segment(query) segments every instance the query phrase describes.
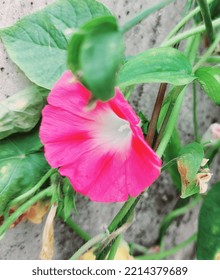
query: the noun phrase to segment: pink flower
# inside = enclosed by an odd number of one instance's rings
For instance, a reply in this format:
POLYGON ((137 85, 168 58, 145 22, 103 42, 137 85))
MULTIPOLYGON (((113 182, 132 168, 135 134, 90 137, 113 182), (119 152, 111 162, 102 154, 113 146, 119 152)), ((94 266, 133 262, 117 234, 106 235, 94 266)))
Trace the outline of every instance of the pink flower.
POLYGON ((52 90, 48 98, 48 104, 43 111, 43 117, 40 132, 40 138, 45 147, 45 155, 48 161, 53 168, 58 168, 61 175, 68 177, 76 191, 84 195, 89 196, 91 200, 99 202, 113 202, 126 201, 129 196, 136 197, 155 181, 158 177, 160 173, 161 161, 155 153, 144 140, 142 132, 139 126, 139 119, 117 88, 114 98, 106 102, 97 101, 95 108, 89 111, 86 106, 92 94, 81 84, 73 80, 72 74, 68 70, 56 84, 52 90))

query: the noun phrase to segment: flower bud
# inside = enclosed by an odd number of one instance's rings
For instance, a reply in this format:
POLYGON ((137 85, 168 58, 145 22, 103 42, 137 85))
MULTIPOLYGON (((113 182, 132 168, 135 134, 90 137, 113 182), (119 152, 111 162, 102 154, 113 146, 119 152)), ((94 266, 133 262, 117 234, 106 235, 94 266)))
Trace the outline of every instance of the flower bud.
POLYGON ((210 125, 208 129, 204 134, 202 138, 202 143, 208 143, 206 144, 212 145, 219 141, 220 141, 220 124, 218 123, 214 123, 210 125))

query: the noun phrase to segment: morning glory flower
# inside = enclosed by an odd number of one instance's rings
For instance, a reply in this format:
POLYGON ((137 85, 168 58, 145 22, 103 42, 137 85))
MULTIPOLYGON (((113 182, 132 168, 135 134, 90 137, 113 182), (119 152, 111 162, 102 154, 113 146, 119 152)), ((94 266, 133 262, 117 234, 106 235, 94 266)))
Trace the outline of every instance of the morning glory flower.
POLYGON ((40 138, 45 147, 45 156, 51 166, 58 169, 61 175, 68 177, 74 189, 94 201, 101 202, 120 202, 125 201, 130 197, 136 197, 154 182, 160 174, 161 160, 145 141, 143 134, 139 125, 140 120, 119 90, 115 89, 115 96, 110 100, 106 102, 96 101, 94 108, 88 110, 88 104, 91 99, 91 93, 79 82, 75 80, 71 72, 67 70, 55 85, 48 97, 48 105, 44 108, 40 130, 40 138))

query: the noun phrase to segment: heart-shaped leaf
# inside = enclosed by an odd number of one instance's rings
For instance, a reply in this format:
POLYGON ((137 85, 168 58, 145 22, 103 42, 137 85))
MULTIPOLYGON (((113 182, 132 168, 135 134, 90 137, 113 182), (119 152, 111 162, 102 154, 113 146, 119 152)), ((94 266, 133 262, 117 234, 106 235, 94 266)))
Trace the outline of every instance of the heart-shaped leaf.
POLYGON ((195 78, 192 72, 192 68, 190 63, 184 54, 174 48, 164 47, 162 48, 156 48, 150 49, 135 56, 127 61, 120 70, 118 76, 118 80, 117 84, 121 87, 125 87, 137 84, 144 83, 169 83, 175 85, 184 85, 192 82, 195 78))
POLYGON ((197 258, 201 260, 209 260, 220 259, 220 201, 220 183, 216 183, 211 189, 208 193, 204 200, 203 204, 200 211, 199 218, 198 233, 197 254, 197 258))
POLYGON ((81 26, 93 18, 104 15, 108 15, 111 13, 102 4, 94 0, 57 0, 57 1, 37 13, 25 17, 19 21, 13 26, 0 31, 0 35, 3 42, 10 57, 21 69, 31 81, 44 88, 51 89, 54 84, 66 69, 66 64, 68 40, 75 29, 81 26))
POLYGON ((199 68, 195 73, 198 79, 198 81, 203 89, 204 91, 212 101, 218 105, 220 105, 220 68, 216 67, 201 67, 203 68, 199 68))
POLYGON ((44 152, 39 150, 42 148, 38 135, 38 129, 34 129, 32 132, 23 134, 17 134, 13 136, 6 138, 0 142, 0 215, 2 215, 9 202, 13 199, 31 189, 41 178, 49 169, 49 167, 44 157, 44 152))

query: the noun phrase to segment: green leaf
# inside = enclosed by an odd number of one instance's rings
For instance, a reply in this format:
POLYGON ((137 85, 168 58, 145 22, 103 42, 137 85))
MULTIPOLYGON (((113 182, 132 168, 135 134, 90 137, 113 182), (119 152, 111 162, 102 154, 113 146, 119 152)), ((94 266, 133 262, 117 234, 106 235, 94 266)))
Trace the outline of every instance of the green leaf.
POLYGON ((1 30, 0 33, 1 38, 11 59, 16 63, 27 76, 32 81, 38 85, 48 89, 51 89, 54 84, 66 69, 66 62, 68 41, 70 37, 69 33, 73 33, 74 30, 93 18, 104 15, 108 15, 111 13, 102 4, 94 0, 59 0, 41 11, 26 17, 17 22, 14 26, 1 30))
POLYGON ((0 215, 2 215, 7 205, 11 200, 24 193, 31 189, 41 178, 49 169, 49 167, 44 157, 44 152, 39 150, 42 148, 38 135, 38 129, 34 129, 32 132, 23 134, 17 134, 12 137, 12 136, 5 139, 0 142, 0 215))
POLYGON ((41 111, 46 101, 44 97, 48 94, 47 90, 40 88, 36 86, 32 86, 16 94, 9 98, 8 98, 1 102, 0 107, 0 140, 14 133, 21 132, 27 132, 34 128, 38 122, 41 116, 41 111))
POLYGON ((153 48, 141 53, 130 59, 123 65, 119 72, 118 76, 118 80, 117 84, 121 87, 125 87, 136 84, 145 83, 169 83, 175 85, 184 85, 192 82, 195 78, 192 72, 192 68, 190 63, 184 54, 177 50, 172 48, 166 47, 161 48, 153 48))
POLYGON ((180 150, 178 162, 178 168, 181 178, 182 187, 181 194, 181 198, 185 198, 194 194, 199 193, 199 186, 196 185, 196 180, 195 180, 197 172, 198 172, 204 157, 204 153, 202 145, 198 143, 194 142, 187 145, 180 150))
POLYGON ((220 68, 216 67, 201 67, 203 68, 199 68, 195 73, 198 79, 198 81, 203 89, 204 91, 212 101, 218 105, 220 105, 220 68))
POLYGON ((197 258, 201 260, 209 260, 220 259, 220 218, 219 220, 220 214, 220 183, 216 183, 211 189, 206 196, 200 211, 199 218, 198 232, 197 253, 197 258))
POLYGON ((124 58, 124 44, 123 35, 119 30, 115 17, 108 16, 97 18, 92 20, 83 26, 78 33, 76 33, 70 41, 68 53, 68 64, 73 73, 79 76, 88 89, 90 90, 95 98, 105 101, 113 97, 115 90, 114 91, 116 80, 116 73, 124 58))

